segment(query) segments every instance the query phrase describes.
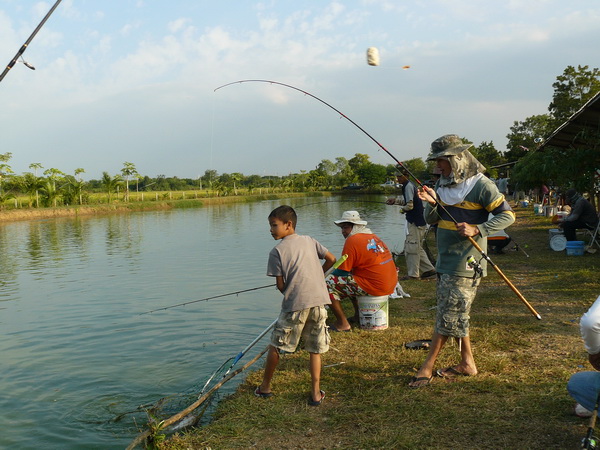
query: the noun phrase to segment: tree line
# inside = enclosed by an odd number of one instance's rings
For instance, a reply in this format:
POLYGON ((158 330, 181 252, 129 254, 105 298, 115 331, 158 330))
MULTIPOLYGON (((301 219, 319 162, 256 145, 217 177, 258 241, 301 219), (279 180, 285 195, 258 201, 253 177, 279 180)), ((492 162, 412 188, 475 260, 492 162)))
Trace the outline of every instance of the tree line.
MULTIPOLYGON (((73 176, 53 167, 40 172, 43 168, 40 163, 29 164, 30 171, 20 175, 14 174, 10 166, 11 153, 0 154, 0 205, 4 206, 11 198, 26 197, 25 206, 33 208, 66 205, 81 205, 90 203, 90 194, 104 193, 110 203, 116 197, 129 202, 131 192, 166 191, 206 191, 206 195, 238 195, 242 193, 252 193, 258 189, 285 192, 341 189, 352 183, 369 188, 375 187, 394 177, 396 169, 393 164, 383 165, 371 162, 368 155, 357 153, 352 158, 338 157, 333 161, 324 158, 313 170, 304 170, 284 176, 245 175, 241 173, 219 173, 211 169, 196 179, 158 176, 153 177, 139 174, 134 163, 124 162, 119 174, 112 175, 104 171, 101 179, 84 181, 80 175, 86 171, 82 168, 75 169, 73 176)), ((547 113, 535 115, 513 123, 507 136, 507 150, 503 152, 496 149, 492 141, 476 145, 466 137, 461 138, 472 145, 471 151, 488 170, 488 175, 495 179, 501 171, 504 164, 514 163, 510 178, 513 186, 518 185, 519 190, 529 190, 545 185, 559 187, 574 187, 580 191, 592 193, 598 191, 598 179, 600 172, 600 129, 586 132, 586 136, 579 136, 588 143, 575 151, 549 147, 542 152, 535 151, 541 139, 548 136, 600 90, 600 69, 585 66, 568 66, 553 84, 554 92, 547 113)), ((403 162, 419 180, 428 181, 431 177, 433 164, 425 162, 423 158, 414 158, 403 162)))

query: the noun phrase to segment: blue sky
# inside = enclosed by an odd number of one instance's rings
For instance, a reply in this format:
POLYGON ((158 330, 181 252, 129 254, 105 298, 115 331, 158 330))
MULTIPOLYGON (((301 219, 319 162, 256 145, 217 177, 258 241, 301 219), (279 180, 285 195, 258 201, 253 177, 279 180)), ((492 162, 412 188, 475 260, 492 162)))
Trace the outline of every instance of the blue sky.
MULTIPOLYGON (((64 0, 22 56, 37 68, 34 72, 17 63, 0 84, 1 153, 12 152, 11 167, 16 174, 28 171, 32 162, 69 173, 83 167, 86 178, 99 178, 103 170, 116 175, 126 161, 134 163, 141 174, 197 178, 208 169, 231 173, 282 175, 314 168, 321 160, 365 152, 376 163, 387 164, 393 161, 355 127, 318 102, 295 91, 278 86, 254 83, 237 84, 215 92, 216 87, 241 79, 268 79, 294 85, 327 101, 368 131, 400 160, 426 156, 432 139, 453 132, 478 143, 491 141, 503 152, 512 121, 547 112, 553 91, 552 84, 568 65, 600 66, 600 4, 595 0, 509 0, 485 2, 481 0, 234 1, 172 0, 64 0), (376 67, 366 65, 366 48, 378 47, 382 63, 376 67)), ((0 0, 0 65, 9 62, 55 1, 0 0)))

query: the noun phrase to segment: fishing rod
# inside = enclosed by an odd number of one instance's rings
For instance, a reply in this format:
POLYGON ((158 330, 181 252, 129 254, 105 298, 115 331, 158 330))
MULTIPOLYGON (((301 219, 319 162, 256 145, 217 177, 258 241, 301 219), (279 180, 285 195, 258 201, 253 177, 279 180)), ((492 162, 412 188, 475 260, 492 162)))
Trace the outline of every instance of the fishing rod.
MULTIPOLYGON (((217 390, 224 384, 259 360, 268 350, 270 346, 268 346, 252 359, 242 366, 219 381, 219 382, 192 404, 180 412, 163 421, 160 422, 158 430, 164 429, 171 425, 176 423, 182 420, 206 401, 217 390)), ((153 434, 153 429, 148 429, 141 433, 131 442, 127 448, 127 450, 132 450, 142 443, 153 434)))
POLYGON ((239 295, 237 294, 253 291, 276 286, 275 284, 269 284, 271 285, 266 285, 237 291, 218 295, 204 298, 190 301, 169 306, 159 308, 141 313, 138 315, 143 315, 153 313, 153 312, 165 310, 177 307, 184 306, 202 301, 206 301, 227 296, 234 295, 239 295))
MULTIPOLYGON (((10 70, 17 62, 19 58, 25 51, 30 43, 54 11, 58 6, 62 0, 57 0, 55 3, 46 15, 32 33, 13 58, 9 63, 0 76, 0 83, 6 75, 10 70)), ((26 66, 34 70, 36 69, 29 64, 24 61, 23 62, 26 66)))
POLYGON ((594 435, 595 426, 597 418, 599 405, 600 401, 600 395, 596 398, 596 403, 594 409, 590 418, 588 429, 586 435, 582 440, 580 448, 585 449, 594 449, 594 450, 598 448, 599 441, 594 435))
MULTIPOLYGON (((425 186, 412 172, 409 168, 400 161, 385 147, 363 128, 335 107, 318 97, 304 90, 294 86, 276 81, 259 79, 245 79, 225 84, 214 89, 214 92, 226 87, 236 84, 240 84, 250 82, 257 82, 283 86, 302 93, 318 101, 336 112, 351 123, 361 131, 396 162, 399 167, 403 170, 426 192, 425 186)), ((489 257, 486 253, 471 236, 466 236, 469 241, 473 246, 481 255, 496 271, 504 281, 537 319, 541 321, 541 316, 531 305, 502 271, 489 257)), ((457 226, 458 222, 437 198, 437 193, 436 196, 432 196, 436 206, 443 210, 457 226)))

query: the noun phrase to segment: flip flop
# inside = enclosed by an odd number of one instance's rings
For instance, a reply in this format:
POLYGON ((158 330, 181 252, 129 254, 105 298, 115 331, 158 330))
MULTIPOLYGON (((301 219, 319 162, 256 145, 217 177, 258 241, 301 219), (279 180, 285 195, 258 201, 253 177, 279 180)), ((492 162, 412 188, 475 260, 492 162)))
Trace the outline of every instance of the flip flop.
POLYGON ((353 329, 341 330, 337 329, 334 325, 329 325, 329 330, 333 332, 351 332, 352 330, 353 329))
POLYGON ((453 367, 446 367, 448 368, 438 369, 435 374, 439 377, 447 379, 451 379, 463 376, 471 376, 471 374, 466 373, 458 371, 453 367))
POLYGON ((433 378, 433 374, 429 377, 419 377, 413 376, 409 384, 409 388, 416 389, 428 386, 430 385, 433 378), (426 382, 418 385, 411 385, 412 383, 421 382, 423 381, 427 381, 426 382))
POLYGON ((430 340, 415 340, 417 341, 408 342, 404 344, 404 347, 408 349, 412 349, 416 350, 421 349, 429 349, 430 345, 432 341, 430 340))
POLYGON ((273 396, 273 394, 272 392, 268 393, 264 393, 260 391, 260 386, 255 389, 254 393, 256 397, 264 398, 268 398, 272 396, 273 396))
POLYGON ((322 403, 325 397, 325 391, 321 390, 320 389, 321 399, 318 401, 316 401, 312 399, 312 396, 309 396, 308 403, 311 406, 320 406, 322 403))

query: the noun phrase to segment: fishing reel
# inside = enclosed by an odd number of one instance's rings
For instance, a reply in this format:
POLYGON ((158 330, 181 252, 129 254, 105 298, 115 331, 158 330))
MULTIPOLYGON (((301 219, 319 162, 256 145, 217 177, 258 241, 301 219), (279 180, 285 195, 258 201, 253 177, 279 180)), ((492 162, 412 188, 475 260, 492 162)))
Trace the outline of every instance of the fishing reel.
POLYGON ((593 436, 587 436, 582 439, 581 446, 580 448, 584 449, 595 450, 599 449, 599 442, 598 438, 592 435, 593 436))
POLYGON ((477 279, 483 276, 483 268, 482 268, 480 263, 475 259, 473 255, 470 255, 467 260, 467 263, 470 268, 473 269, 474 273, 473 278, 473 287, 476 285, 477 279))

